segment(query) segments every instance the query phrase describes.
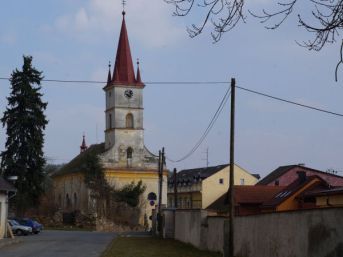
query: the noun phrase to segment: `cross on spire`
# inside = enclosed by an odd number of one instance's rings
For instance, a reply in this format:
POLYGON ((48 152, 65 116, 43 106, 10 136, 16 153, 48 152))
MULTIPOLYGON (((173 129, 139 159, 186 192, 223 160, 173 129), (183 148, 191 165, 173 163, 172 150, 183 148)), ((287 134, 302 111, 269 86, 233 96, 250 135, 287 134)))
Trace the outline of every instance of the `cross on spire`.
POLYGON ((125 10, 126 0, 122 0, 123 10, 123 14, 125 14, 125 10))

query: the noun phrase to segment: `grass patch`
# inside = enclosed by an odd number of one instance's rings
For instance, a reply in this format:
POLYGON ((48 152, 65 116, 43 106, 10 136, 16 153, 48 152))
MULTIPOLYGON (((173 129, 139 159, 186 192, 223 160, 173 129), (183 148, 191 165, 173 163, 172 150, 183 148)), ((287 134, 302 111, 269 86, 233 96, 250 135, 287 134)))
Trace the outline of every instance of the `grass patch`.
POLYGON ((183 243, 170 239, 162 239, 147 237, 142 238, 128 237, 119 237, 114 239, 105 252, 103 253, 101 257, 221 257, 221 254, 207 251, 202 251, 197 249, 191 245, 183 243))

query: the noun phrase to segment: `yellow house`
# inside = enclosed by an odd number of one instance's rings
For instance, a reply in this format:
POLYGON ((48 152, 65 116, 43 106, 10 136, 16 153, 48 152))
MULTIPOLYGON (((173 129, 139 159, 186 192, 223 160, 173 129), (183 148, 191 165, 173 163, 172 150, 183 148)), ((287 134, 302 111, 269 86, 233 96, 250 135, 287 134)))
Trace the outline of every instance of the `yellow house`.
POLYGON ((79 210, 87 214, 94 212, 94 200, 90 197, 90 193, 84 182, 83 171, 83 167, 85 160, 86 152, 91 151, 99 156, 104 169, 104 173, 105 177, 110 184, 118 189, 132 182, 142 181, 146 188, 142 199, 140 224, 149 217, 159 198, 159 194, 161 194, 161 204, 166 205, 167 199, 167 170, 164 170, 162 192, 159 191, 158 157, 151 153, 144 144, 144 135, 143 116, 144 112, 143 99, 143 91, 146 85, 142 82, 138 61, 136 73, 133 65, 125 20, 125 12, 123 12, 122 23, 113 72, 110 65, 108 73, 107 82, 103 89, 105 94, 105 141, 103 144, 93 145, 88 148, 88 150, 84 139, 81 148, 81 153, 66 165, 53 176, 54 192, 55 203, 65 212, 79 210))
POLYGON ((335 188, 332 188, 324 190, 313 192, 306 194, 305 199, 311 199, 315 198, 315 201, 316 207, 322 208, 337 207, 343 207, 343 187, 339 187, 335 188))
MULTIPOLYGON (((177 173, 176 181, 177 187, 177 208, 198 208, 205 209, 227 191, 229 187, 229 180, 230 166, 226 164, 227 165, 220 165, 211 167, 183 170, 177 173)), ((258 179, 258 175, 253 175, 237 165, 235 165, 234 172, 234 185, 253 185, 257 183, 258 179)), ((170 177, 168 183, 168 207, 175 207, 174 192, 174 181, 173 177, 170 177)))

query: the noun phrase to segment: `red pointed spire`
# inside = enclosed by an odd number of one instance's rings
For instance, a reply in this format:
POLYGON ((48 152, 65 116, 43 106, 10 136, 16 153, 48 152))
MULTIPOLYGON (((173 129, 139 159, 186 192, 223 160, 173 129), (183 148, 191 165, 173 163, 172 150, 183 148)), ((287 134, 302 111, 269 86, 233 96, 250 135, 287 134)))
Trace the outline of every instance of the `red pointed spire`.
POLYGON ((143 84, 141 79, 140 70, 139 63, 140 65, 139 60, 138 58, 137 61, 137 73, 136 80, 137 84, 143 84))
POLYGON ((128 36, 126 27, 125 18, 125 13, 123 10, 123 17, 120 35, 115 62, 115 63, 112 82, 114 83, 127 84, 135 84, 135 77, 133 64, 131 54, 128 36))
POLYGON ((85 139, 85 135, 83 135, 83 138, 82 143, 80 147, 80 153, 82 153, 86 151, 88 147, 87 147, 85 139))
POLYGON ((109 61, 109 69, 108 74, 107 85, 109 85, 110 84, 112 80, 111 71, 111 64, 109 61))

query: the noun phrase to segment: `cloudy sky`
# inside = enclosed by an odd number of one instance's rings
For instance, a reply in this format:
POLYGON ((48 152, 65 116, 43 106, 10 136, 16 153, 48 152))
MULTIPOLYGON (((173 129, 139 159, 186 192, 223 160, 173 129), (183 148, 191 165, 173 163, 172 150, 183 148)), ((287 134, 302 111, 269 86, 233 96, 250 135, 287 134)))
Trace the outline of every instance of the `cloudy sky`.
MULTIPOLYGON (((133 59, 140 58, 142 79, 147 82, 170 81, 230 81, 230 77, 235 77, 238 85, 277 96, 337 112, 343 113, 343 66, 340 70, 338 84, 334 80, 334 70, 339 58, 339 44, 329 45, 319 52, 309 51, 298 46, 295 42, 311 39, 311 35, 296 25, 296 13, 276 31, 267 30, 252 17, 229 33, 225 34, 219 43, 213 44, 208 29, 199 37, 191 39, 186 32, 186 27, 201 20, 199 12, 187 18, 172 17, 173 8, 160 0, 128 0, 126 19, 133 59)), ((15 68, 22 66, 22 55, 33 55, 35 68, 43 71, 46 79, 81 80, 106 80, 108 60, 113 63, 121 21, 121 0, 39 0, 25 1, 4 1, 0 10, 0 77, 8 77, 15 68)), ((331 168, 343 172, 343 155, 342 118, 304 109, 237 90, 236 163, 251 172, 264 175, 281 165, 304 163, 310 167, 324 170, 331 168)), ((227 88, 227 85, 148 85, 144 89, 145 125, 145 144, 154 153, 164 145, 169 159, 179 159, 191 149, 205 130, 227 88)), ((104 141, 104 99, 103 85, 43 83, 43 85, 44 98, 49 104, 46 112, 49 122, 46 132, 45 151, 49 161, 55 163, 67 162, 78 154, 83 132, 86 134, 88 145, 104 141)), ((188 168, 206 166, 205 152, 208 147, 210 166, 229 162, 229 104, 227 104, 207 138, 195 154, 183 162, 176 164, 168 162, 168 168, 188 168)), ((0 80, 0 113, 5 110, 10 87, 8 81, 0 80)), ((271 0, 253 0, 248 7, 257 10, 274 7, 271 0)), ((4 149, 6 136, 5 129, 0 129, 0 150, 4 149)), ((302 10, 311 10, 303 6, 298 6, 302 10)))

